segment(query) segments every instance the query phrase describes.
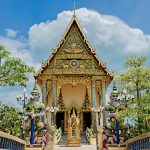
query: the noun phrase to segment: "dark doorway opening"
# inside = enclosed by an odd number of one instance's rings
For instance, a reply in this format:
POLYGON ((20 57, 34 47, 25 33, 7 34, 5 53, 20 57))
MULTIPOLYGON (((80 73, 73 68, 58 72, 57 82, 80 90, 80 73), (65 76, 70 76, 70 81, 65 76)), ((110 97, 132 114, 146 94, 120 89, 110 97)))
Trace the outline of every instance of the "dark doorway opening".
POLYGON ((63 133, 64 131, 64 112, 57 112, 56 115, 56 124, 57 128, 61 128, 63 133))
POLYGON ((89 128, 91 128, 91 112, 83 112, 83 131, 86 131, 87 126, 89 128))

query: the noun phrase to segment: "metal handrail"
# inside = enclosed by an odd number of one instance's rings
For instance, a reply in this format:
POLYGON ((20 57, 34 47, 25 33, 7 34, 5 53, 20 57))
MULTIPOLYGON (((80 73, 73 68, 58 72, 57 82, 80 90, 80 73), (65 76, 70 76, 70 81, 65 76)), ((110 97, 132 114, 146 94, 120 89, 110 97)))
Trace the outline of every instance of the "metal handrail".
POLYGON ((13 150, 11 149, 20 150, 25 150, 26 146, 26 142, 20 139, 9 134, 5 133, 1 131, 0 132, 0 149, 6 149, 13 150))
POLYGON ((126 141, 125 143, 127 147, 128 150, 135 150, 133 149, 144 150, 142 149, 147 150, 149 150, 150 148, 150 132, 146 133, 142 135, 136 137, 126 141))

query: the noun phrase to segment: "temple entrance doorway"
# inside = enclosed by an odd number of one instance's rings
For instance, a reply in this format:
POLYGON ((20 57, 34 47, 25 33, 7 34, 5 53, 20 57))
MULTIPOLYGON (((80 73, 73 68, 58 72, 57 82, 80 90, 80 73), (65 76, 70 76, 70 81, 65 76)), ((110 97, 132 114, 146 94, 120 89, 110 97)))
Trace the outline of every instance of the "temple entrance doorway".
POLYGON ((83 112, 83 132, 86 131, 87 126, 89 128, 91 128, 92 123, 91 118, 91 112, 83 112))
POLYGON ((56 124, 57 128, 61 128, 63 133, 64 131, 64 112, 57 112, 56 117, 56 124))

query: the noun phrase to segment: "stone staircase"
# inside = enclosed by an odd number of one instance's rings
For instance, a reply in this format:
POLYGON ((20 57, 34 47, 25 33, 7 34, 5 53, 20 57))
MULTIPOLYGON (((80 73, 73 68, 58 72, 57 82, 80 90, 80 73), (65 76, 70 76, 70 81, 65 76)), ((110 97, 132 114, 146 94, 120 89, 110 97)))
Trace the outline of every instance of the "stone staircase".
POLYGON ((87 141, 86 137, 86 133, 84 132, 80 134, 80 137, 81 145, 88 145, 91 144, 87 141))
MULTIPOLYGON (((80 134, 80 137, 81 145, 87 145, 91 144, 87 141, 85 132, 84 132, 80 134)), ((67 134, 65 133, 63 133, 60 141, 57 145, 64 146, 67 144, 67 134)))
POLYGON ((60 140, 58 144, 56 145, 64 146, 62 145, 66 145, 67 141, 67 134, 66 133, 62 133, 61 139, 60 140))

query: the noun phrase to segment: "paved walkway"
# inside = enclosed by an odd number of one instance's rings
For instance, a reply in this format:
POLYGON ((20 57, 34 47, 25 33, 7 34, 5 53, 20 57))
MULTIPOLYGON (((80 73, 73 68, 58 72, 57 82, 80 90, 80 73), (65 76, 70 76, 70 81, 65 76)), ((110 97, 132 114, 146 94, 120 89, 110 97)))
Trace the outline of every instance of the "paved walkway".
POLYGON ((54 150, 96 150, 96 145, 81 145, 81 147, 67 147, 56 145, 54 146, 54 150))

